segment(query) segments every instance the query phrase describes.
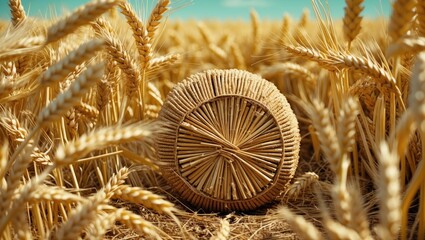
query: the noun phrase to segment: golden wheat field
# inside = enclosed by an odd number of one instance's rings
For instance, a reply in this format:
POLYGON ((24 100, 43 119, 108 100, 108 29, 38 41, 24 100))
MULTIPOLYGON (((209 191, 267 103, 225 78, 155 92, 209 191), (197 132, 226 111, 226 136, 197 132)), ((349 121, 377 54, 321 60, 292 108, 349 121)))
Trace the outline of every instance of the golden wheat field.
POLYGON ((99 0, 91 2, 66 15, 49 20, 28 17, 20 0, 8 0, 12 19, 0 22, 0 237, 4 239, 360 239, 425 239, 425 52, 425 0, 393 0, 391 17, 371 20, 362 18, 363 0, 346 0, 345 18, 333 20, 321 2, 312 1, 314 12, 304 12, 300 20, 284 16, 281 21, 265 21, 253 8, 249 21, 190 21, 168 20, 167 15, 172 7, 170 0, 159 0, 146 11, 149 15, 141 17, 126 0, 99 0))

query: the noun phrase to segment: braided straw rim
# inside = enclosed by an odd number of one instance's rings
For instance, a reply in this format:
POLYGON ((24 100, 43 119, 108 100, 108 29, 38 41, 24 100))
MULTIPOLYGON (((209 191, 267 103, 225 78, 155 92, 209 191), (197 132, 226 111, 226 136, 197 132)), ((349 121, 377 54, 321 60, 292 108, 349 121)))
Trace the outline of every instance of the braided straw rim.
POLYGON ((157 151, 163 175, 176 192, 196 207, 214 211, 244 211, 254 209, 275 199, 293 177, 298 163, 300 143, 300 136, 297 119, 286 99, 272 83, 246 71, 232 69, 230 70, 209 70, 193 75, 176 85, 167 97, 159 114, 159 119, 163 127, 156 140, 157 151))

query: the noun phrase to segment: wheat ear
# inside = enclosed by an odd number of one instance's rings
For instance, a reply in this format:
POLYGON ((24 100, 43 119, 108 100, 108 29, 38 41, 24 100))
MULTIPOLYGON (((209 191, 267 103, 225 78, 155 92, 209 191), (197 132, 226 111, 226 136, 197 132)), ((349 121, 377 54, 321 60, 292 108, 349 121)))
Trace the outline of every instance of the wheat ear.
POLYGON ((419 37, 425 37, 425 1, 421 0, 417 0, 416 7, 417 16, 416 14, 417 21, 417 32, 419 37))
POLYGON ((113 213, 109 214, 103 213, 99 213, 97 217, 93 222, 90 229, 87 233, 87 238, 85 239, 100 240, 105 239, 104 236, 108 230, 109 229, 114 225, 117 219, 117 215, 113 213))
POLYGON ((151 41, 154 39, 154 36, 157 29, 164 14, 168 9, 169 3, 170 5, 170 0, 159 0, 158 2, 152 11, 146 25, 147 35, 151 41))
POLYGON ((130 26, 132 31, 133 31, 133 37, 135 38, 137 47, 141 42, 145 34, 144 33, 145 28, 142 22, 138 17, 132 7, 127 1, 124 1, 119 4, 122 13, 125 17, 129 26, 130 26))
POLYGON ((56 41, 75 31, 78 28, 89 23, 94 20, 107 11, 122 1, 123 0, 97 0, 89 3, 79 8, 72 13, 68 16, 60 20, 47 29, 47 39, 46 43, 51 43, 56 41))
POLYGON ((11 172, 7 179, 7 191, 0 196, 0 211, 6 211, 10 206, 13 202, 14 198, 19 197, 18 192, 19 194, 19 187, 21 184, 21 179, 24 175, 25 171, 26 171, 28 166, 31 161, 30 152, 33 148, 32 144, 28 144, 24 149, 24 152, 20 156, 15 162, 12 167, 11 172))
POLYGON ((230 49, 233 59, 234 63, 234 67, 239 68, 237 69, 242 69, 242 70, 247 68, 246 65, 245 60, 242 54, 241 50, 237 44, 232 44, 230 49))
POLYGON ((30 53, 40 49, 45 42, 45 38, 40 36, 26 37, 26 36, 20 39, 15 39, 13 36, 6 39, 2 39, 2 44, 0 47, 0 61, 12 61, 18 57, 23 56, 30 53))
POLYGON ((158 232, 161 232, 158 228, 151 223, 147 221, 140 216, 128 210, 121 208, 115 210, 114 215, 115 215, 117 220, 126 225, 137 232, 141 234, 146 234, 151 236, 155 238, 156 239, 162 239, 158 234, 158 232))
POLYGON ((285 192, 284 196, 291 199, 297 199, 304 190, 305 190, 315 183, 317 183, 319 179, 319 177, 316 173, 312 172, 307 172, 305 173, 299 177, 295 178, 295 180, 293 184, 291 184, 285 192))
POLYGON ((425 36, 423 37, 404 37, 400 39, 396 42, 390 45, 387 50, 386 54, 388 57, 401 55, 404 54, 411 54, 420 52, 424 50, 425 50, 425 36))
POLYGON ((84 203, 79 205, 74 209, 70 213, 66 222, 61 225, 55 234, 54 239, 65 239, 69 240, 78 239, 83 229, 87 227, 92 221, 96 219, 96 215, 100 209, 101 204, 107 203, 106 195, 104 191, 99 191, 95 196, 90 198, 89 200, 84 203))
POLYGON ((364 0, 346 0, 346 5, 344 9, 345 13, 343 20, 344 26, 343 24, 343 28, 344 36, 348 43, 350 48, 350 46, 352 41, 356 38, 359 33, 361 29, 361 24, 362 18, 360 15, 364 8, 362 4, 364 0))
POLYGON ((177 61, 181 59, 181 55, 179 54, 168 54, 168 55, 157 57, 152 59, 149 63, 148 67, 150 72, 153 71, 157 70, 162 69, 173 64, 177 61))
POLYGON ((388 34, 393 42, 395 42, 405 35, 411 28, 412 23, 414 15, 414 11, 416 0, 395 0, 392 5, 392 12, 389 23, 388 34))
POLYGON ((355 143, 356 126, 355 121, 357 116, 359 112, 357 102, 353 98, 349 98, 345 100, 339 115, 337 133, 341 151, 348 153, 352 148, 355 143))
POLYGON ((292 228, 298 235, 299 236, 304 239, 317 240, 323 240, 325 239, 318 229, 311 223, 307 221, 304 217, 300 216, 298 216, 285 207, 280 207, 277 212, 278 217, 284 219, 290 224, 292 228))
POLYGON ((309 115, 312 120, 313 125, 317 132, 321 147, 328 161, 333 172, 338 174, 341 170, 340 163, 340 158, 341 154, 338 141, 336 132, 332 125, 330 118, 330 114, 329 110, 325 107, 323 103, 317 100, 313 100, 312 106, 308 109, 309 115))
POLYGON ((285 45, 284 48, 286 51, 292 55, 316 62, 321 66, 330 71, 333 71, 345 69, 349 69, 358 71, 370 76, 380 83, 390 85, 390 89, 395 92, 398 96, 402 96, 400 90, 396 85, 396 81, 389 71, 384 68, 371 60, 367 58, 363 57, 356 56, 342 52, 337 52, 330 50, 326 53, 320 51, 313 48, 308 48, 301 46, 297 46, 285 45))
POLYGON ((114 126, 102 128, 87 134, 82 135, 77 139, 64 145, 59 146, 55 155, 56 164, 60 165, 69 164, 88 153, 96 149, 101 149, 108 146, 133 141, 142 141, 148 143, 152 140, 151 136, 154 129, 155 124, 135 124, 124 126, 114 126))
POLYGON ((32 235, 31 230, 29 226, 27 217, 27 213, 26 211, 22 211, 18 213, 16 217, 12 219, 12 225, 17 236, 17 239, 33 240, 32 235))
POLYGON ((408 98, 409 105, 417 120, 419 125, 425 118, 425 97, 424 92, 425 94, 425 52, 422 52, 417 55, 417 60, 416 60, 414 68, 412 72, 412 76, 410 89, 409 100, 408 98))
POLYGON ((78 77, 70 86, 68 90, 58 96, 46 107, 41 111, 38 117, 37 122, 38 125, 41 126, 58 119, 69 110, 69 108, 78 104, 80 100, 90 89, 103 75, 103 64, 97 64, 90 67, 85 71, 81 74, 78 77))
POLYGON ((25 10, 24 9, 22 5, 21 0, 9 0, 9 6, 10 8, 12 25, 15 26, 16 26, 23 22, 26 18, 25 10))
POLYGON ((257 54, 259 50, 260 38, 260 25, 258 13, 253 9, 250 12, 250 17, 252 29, 252 36, 251 55, 253 55, 257 54))
POLYGON ((163 199, 163 197, 155 194, 147 190, 137 187, 133 187, 126 185, 121 185, 114 193, 114 198, 122 199, 133 203, 140 204, 146 207, 154 210, 160 213, 166 213, 171 215, 174 210, 174 204, 173 204, 163 199))
POLYGON ((55 187, 51 187, 40 185, 31 195, 29 201, 31 203, 47 202, 66 203, 82 203, 85 199, 75 194, 70 193, 67 191, 61 188, 55 187))
POLYGON ((400 230, 401 220, 401 197, 400 190, 401 190, 399 177, 400 173, 399 166, 399 159, 395 151, 391 151, 386 143, 381 143, 378 157, 379 161, 379 176, 377 184, 378 196, 380 203, 380 222, 377 228, 377 232, 381 239, 396 239, 400 230))
POLYGON ((313 73, 306 68, 298 64, 290 62, 286 62, 284 63, 279 63, 271 65, 260 70, 260 74, 265 78, 271 77, 277 74, 283 73, 287 75, 292 78, 297 79, 301 81, 305 81, 308 83, 314 83, 314 81, 315 77, 314 77, 313 73))
POLYGON ((356 184, 349 184, 347 188, 351 199, 351 204, 350 208, 352 219, 346 226, 356 231, 363 240, 373 240, 369 226, 369 221, 367 217, 367 210, 364 206, 364 202, 359 189, 356 184))
MULTIPOLYGON (((52 169, 51 167, 46 169, 39 175, 34 177, 30 180, 28 182, 23 188, 19 189, 16 194, 17 198, 13 201, 11 206, 5 209, 0 211, 5 214, 0 218, 0 232, 2 233, 10 221, 13 220, 16 215, 25 210, 26 204, 30 198, 32 193, 36 190, 41 183, 47 178, 48 174, 52 169)), ((3 202, 3 206, 8 205, 3 202)))
POLYGON ((97 51, 101 50, 104 45, 104 41, 100 40, 93 40, 82 45, 77 49, 71 52, 64 58, 55 64, 49 67, 47 71, 42 74, 39 80, 40 84, 44 86, 48 86, 54 83, 62 82, 68 75, 71 72, 79 65, 93 57, 97 51))
POLYGON ((55 234, 55 239, 77 239, 85 228, 96 219, 97 214, 102 208, 102 204, 106 204, 111 196, 113 195, 113 191, 115 191, 119 185, 124 183, 124 181, 128 176, 128 169, 123 167, 117 174, 113 176, 105 187, 97 192, 94 196, 89 198, 89 200, 79 205, 74 209, 70 213, 66 222, 62 224, 55 234))
POLYGON ((122 71, 125 75, 126 81, 125 87, 127 96, 131 98, 136 94, 139 87, 140 79, 140 75, 136 66, 136 64, 131 58, 129 53, 125 50, 121 41, 117 38, 112 30, 111 31, 112 27, 104 19, 100 18, 96 22, 93 26, 96 32, 100 34, 106 42, 106 47, 110 55, 117 65, 122 71))

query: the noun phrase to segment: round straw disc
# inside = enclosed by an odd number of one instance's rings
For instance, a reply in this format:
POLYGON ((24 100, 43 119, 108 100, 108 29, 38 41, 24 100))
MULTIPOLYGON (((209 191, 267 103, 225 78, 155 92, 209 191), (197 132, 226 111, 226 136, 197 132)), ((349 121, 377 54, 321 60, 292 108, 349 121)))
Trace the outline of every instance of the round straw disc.
POLYGON ((193 75, 175 86, 164 102, 159 118, 163 125, 163 129, 157 138, 157 150, 163 175, 168 182, 183 198, 197 207, 206 210, 217 211, 252 210, 276 198, 289 182, 293 176, 297 167, 300 141, 298 122, 286 99, 273 84, 256 75, 240 70, 210 70, 193 75))

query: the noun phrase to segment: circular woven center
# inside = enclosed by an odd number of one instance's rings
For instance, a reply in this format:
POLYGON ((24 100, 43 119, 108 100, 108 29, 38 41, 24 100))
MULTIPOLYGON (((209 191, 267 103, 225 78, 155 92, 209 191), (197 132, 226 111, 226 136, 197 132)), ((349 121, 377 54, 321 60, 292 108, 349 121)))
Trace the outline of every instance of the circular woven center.
POLYGON ((213 198, 223 200, 239 200, 252 198, 268 188, 273 181, 282 158, 283 149, 281 131, 274 118, 267 109, 256 101, 239 96, 220 96, 203 103, 187 114, 177 129, 176 153, 177 168, 181 176, 185 178, 191 185, 199 191, 213 198))

